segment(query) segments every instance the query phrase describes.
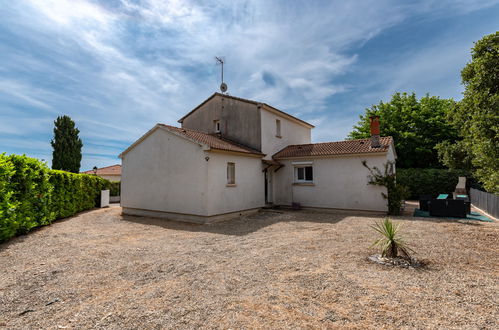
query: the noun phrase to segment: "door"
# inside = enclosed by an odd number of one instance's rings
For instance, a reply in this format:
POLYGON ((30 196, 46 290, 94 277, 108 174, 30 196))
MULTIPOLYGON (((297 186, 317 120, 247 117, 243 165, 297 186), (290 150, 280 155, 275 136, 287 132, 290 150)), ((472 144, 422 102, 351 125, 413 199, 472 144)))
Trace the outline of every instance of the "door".
POLYGON ((265 175, 265 203, 268 204, 272 204, 273 202, 273 185, 272 181, 273 175, 272 170, 268 169, 264 171, 265 175))

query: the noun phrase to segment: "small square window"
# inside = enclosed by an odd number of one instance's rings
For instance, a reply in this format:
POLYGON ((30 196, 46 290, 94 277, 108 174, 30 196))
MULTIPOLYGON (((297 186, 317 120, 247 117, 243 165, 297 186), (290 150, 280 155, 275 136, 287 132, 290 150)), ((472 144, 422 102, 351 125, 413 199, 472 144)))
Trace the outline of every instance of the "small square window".
POLYGON ((295 172, 296 182, 313 182, 313 167, 311 166, 302 166, 300 167, 295 167, 295 172))
POLYGON ((215 120, 214 123, 215 129, 215 133, 219 133, 221 131, 220 128, 220 122, 219 120, 215 120))
POLYGON ((230 162, 228 163, 227 164, 227 184, 235 184, 235 163, 230 162))

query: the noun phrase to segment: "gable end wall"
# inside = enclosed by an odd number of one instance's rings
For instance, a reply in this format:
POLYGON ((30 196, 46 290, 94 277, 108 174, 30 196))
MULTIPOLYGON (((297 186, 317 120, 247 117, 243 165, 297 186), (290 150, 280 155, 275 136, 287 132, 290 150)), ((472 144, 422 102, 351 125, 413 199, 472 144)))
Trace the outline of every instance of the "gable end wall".
POLYGON ((181 127, 200 131, 211 134, 215 132, 214 120, 220 120, 222 136, 241 144, 257 150, 261 150, 261 140, 260 111, 257 105, 216 95, 187 117, 183 119, 181 127))

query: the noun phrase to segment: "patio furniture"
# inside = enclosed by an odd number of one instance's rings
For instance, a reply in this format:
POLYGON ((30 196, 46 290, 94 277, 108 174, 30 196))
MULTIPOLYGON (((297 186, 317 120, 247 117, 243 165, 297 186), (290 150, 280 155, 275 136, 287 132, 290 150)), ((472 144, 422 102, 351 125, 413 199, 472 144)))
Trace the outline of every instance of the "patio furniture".
POLYGON ((437 198, 438 199, 446 199, 450 196, 447 194, 439 194, 437 198))
POLYGON ((429 210, 430 216, 454 217, 461 218, 466 218, 467 211, 468 205, 464 200, 440 199, 432 199, 429 204, 429 210))
POLYGON ((471 213, 471 203, 470 199, 468 195, 456 195, 456 200, 463 200, 465 204, 466 208, 466 213, 469 214, 471 213))
POLYGON ((428 211, 428 204, 432 197, 431 195, 421 195, 419 199, 419 209, 424 211, 428 211))

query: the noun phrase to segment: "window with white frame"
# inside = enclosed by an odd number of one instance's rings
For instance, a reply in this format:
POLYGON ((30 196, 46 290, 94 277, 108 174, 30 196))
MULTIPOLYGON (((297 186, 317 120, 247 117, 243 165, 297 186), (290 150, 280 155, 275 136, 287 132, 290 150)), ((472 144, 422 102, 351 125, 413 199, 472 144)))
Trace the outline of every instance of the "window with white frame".
POLYGON ((235 163, 229 162, 227 164, 227 184, 229 184, 231 185, 235 184, 235 163))
POLYGON ((281 137, 281 121, 278 119, 276 119, 276 137, 281 137))
POLYGON ((309 183, 313 182, 313 166, 309 165, 302 165, 298 166, 295 166, 295 182, 300 183, 309 183))
POLYGON ((220 128, 220 121, 218 120, 214 120, 215 132, 218 133, 221 131, 220 128))

